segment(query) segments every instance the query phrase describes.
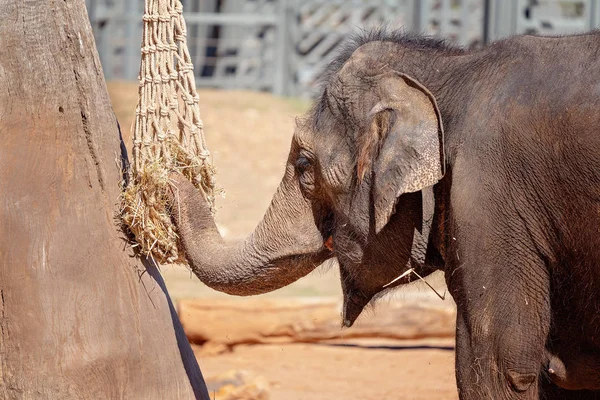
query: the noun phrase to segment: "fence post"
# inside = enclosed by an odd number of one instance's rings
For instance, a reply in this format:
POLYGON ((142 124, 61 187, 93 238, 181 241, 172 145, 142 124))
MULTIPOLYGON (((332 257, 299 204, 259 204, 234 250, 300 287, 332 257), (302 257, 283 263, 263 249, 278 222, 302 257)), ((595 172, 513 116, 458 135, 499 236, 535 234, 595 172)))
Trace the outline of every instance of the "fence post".
POLYGON ((519 10, 519 0, 489 0, 489 17, 487 21, 487 37, 488 41, 492 41, 512 35, 517 32, 517 27, 518 19, 521 18, 518 14, 519 10))
POLYGON ((484 0, 483 5, 484 9, 483 10, 483 37, 482 35, 483 44, 486 45, 490 43, 491 39, 490 35, 491 33, 491 21, 492 17, 491 6, 491 0, 484 0))
POLYGON ((598 0, 589 0, 588 7, 589 5, 589 29, 596 29, 600 28, 600 1, 598 0))
POLYGON ((441 7, 440 30, 440 36, 447 36, 450 30, 449 28, 450 20, 451 13, 450 0, 441 0, 441 7))
POLYGON ((413 23, 414 31, 421 34, 426 33, 427 29, 427 22, 429 18, 429 12, 431 7, 430 0, 413 0, 413 23))
POLYGON ((105 79, 109 79, 113 77, 112 60, 111 36, 113 33, 111 29, 114 23, 114 16, 115 12, 111 9, 103 2, 95 0, 87 0, 86 4, 91 25, 93 30, 97 48, 105 79))
POLYGON ((137 9, 136 10, 137 1, 133 0, 125 0, 126 8, 125 14, 126 18, 126 34, 125 55, 124 74, 126 79, 131 80, 136 80, 139 72, 139 64, 137 56, 140 52, 141 34, 138 34, 138 21, 141 21, 141 15, 136 15, 137 9))
POLYGON ((273 92, 277 95, 289 95, 289 75, 288 54, 294 49, 288 49, 289 44, 289 28, 287 24, 292 21, 288 17, 289 11, 288 0, 279 0, 278 3, 276 23, 275 47, 273 92))

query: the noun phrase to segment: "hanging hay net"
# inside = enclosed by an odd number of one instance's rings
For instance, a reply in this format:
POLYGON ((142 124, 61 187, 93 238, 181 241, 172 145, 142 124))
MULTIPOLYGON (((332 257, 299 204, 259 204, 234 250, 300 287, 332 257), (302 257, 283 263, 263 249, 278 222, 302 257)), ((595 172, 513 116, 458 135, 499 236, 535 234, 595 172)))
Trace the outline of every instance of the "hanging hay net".
POLYGON ((175 171, 181 173, 201 191, 214 211, 214 197, 215 189, 214 172, 204 140, 203 125, 200 115, 192 63, 186 41, 186 27, 182 13, 183 6, 179 0, 145 0, 139 83, 139 96, 133 128, 133 160, 127 185, 124 190, 122 204, 122 220, 137 242, 134 246, 142 255, 148 256, 161 263, 186 262, 175 226, 172 222, 169 210, 169 174, 175 171))

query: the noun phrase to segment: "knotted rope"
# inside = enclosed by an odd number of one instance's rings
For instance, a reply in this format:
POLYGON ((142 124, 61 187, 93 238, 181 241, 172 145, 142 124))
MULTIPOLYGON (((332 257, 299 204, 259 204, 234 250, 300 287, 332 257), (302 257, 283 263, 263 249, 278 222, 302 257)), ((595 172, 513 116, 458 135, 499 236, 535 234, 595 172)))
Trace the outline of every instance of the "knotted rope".
POLYGON ((133 125, 133 161, 128 184, 123 195, 122 219, 136 239, 136 246, 143 255, 150 256, 160 262, 186 262, 168 208, 169 173, 175 171, 182 173, 204 194, 208 202, 213 206, 215 189, 214 172, 204 138, 203 125, 200 116, 192 64, 186 41, 186 27, 182 12, 183 8, 180 0, 145 0, 139 81, 139 95, 133 125))

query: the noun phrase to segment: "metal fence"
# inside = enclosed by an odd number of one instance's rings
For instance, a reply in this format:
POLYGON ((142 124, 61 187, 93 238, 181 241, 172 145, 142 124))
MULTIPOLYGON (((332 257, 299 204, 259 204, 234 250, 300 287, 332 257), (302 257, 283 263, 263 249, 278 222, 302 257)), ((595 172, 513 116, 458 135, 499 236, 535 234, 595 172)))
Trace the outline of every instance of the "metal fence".
MULTIPOLYGON (((561 34, 586 31, 600 26, 600 0, 363 0, 182 0, 188 31, 188 44, 195 66, 196 81, 199 86, 267 90, 282 95, 305 96, 312 94, 315 79, 348 35, 361 29, 387 24, 392 27, 446 38, 450 41, 465 47, 477 47, 494 40, 518 33, 561 34)), ((142 0, 86 0, 88 10, 106 79, 137 79, 139 65, 143 6, 142 0)))

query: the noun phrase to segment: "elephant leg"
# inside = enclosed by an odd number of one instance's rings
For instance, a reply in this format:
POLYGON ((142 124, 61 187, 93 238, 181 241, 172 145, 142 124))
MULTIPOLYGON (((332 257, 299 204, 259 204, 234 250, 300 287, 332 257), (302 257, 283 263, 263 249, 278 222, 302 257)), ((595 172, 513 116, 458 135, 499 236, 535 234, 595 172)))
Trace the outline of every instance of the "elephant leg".
POLYGON ((483 255, 493 255, 494 260, 483 259, 481 253, 476 253, 477 260, 466 258, 449 284, 457 303, 457 342, 456 365, 457 383, 461 400, 490 399, 496 400, 509 399, 539 399, 538 382, 545 359, 545 343, 548 333, 550 321, 549 288, 548 278, 543 263, 535 260, 534 256, 501 258, 502 251, 489 251, 483 255), (516 260, 522 261, 516 266, 516 260))

